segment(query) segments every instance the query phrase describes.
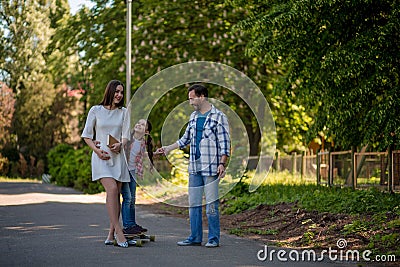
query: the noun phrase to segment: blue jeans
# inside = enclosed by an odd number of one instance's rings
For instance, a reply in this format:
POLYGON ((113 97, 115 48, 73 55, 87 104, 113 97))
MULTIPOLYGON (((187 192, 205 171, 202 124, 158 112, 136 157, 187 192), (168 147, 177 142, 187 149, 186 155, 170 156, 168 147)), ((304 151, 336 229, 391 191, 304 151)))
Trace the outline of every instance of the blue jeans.
POLYGON ((198 173, 189 175, 189 211, 191 234, 188 238, 189 241, 194 242, 202 242, 203 229, 202 228, 202 205, 203 193, 205 194, 206 204, 206 212, 208 223, 208 241, 214 241, 219 244, 220 236, 219 204, 218 193, 218 188, 219 180, 218 176, 203 176, 198 173))
POLYGON ((121 193, 123 198, 121 210, 122 216, 123 226, 124 228, 128 228, 136 225, 135 212, 136 189, 136 187, 135 170, 132 171, 130 171, 130 182, 127 182, 122 184, 121 193))

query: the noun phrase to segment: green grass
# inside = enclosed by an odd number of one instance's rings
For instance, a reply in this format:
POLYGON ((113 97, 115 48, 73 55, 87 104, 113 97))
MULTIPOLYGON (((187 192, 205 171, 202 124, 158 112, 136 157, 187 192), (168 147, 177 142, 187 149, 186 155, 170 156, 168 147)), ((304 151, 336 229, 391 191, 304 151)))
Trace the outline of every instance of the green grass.
POLYGON ((232 234, 240 236, 246 236, 250 234, 265 235, 275 235, 279 232, 276 230, 269 229, 265 230, 261 230, 252 228, 246 229, 236 228, 234 228, 229 230, 229 233, 232 234))
POLYGON ((223 211, 226 214, 231 214, 254 208, 261 204, 266 204, 271 205, 281 203, 291 203, 296 202, 304 209, 324 212, 354 214, 372 213, 390 211, 396 211, 400 214, 400 194, 393 194, 380 191, 373 187, 360 190, 354 190, 350 188, 329 187, 317 184, 309 180, 302 179, 298 176, 294 176, 286 172, 280 173, 270 173, 265 182, 253 193, 248 193, 249 179, 245 179, 235 186, 231 192, 224 197, 229 203, 223 211))
MULTIPOLYGON (((302 208, 311 211, 347 214, 354 217, 353 222, 345 225, 341 231, 344 237, 357 235, 362 236, 369 237, 369 244, 367 248, 371 250, 376 254, 389 252, 395 255, 400 255, 400 237, 399 233, 400 229, 400 194, 381 191, 375 187, 354 190, 350 188, 330 187, 316 184, 313 180, 302 179, 298 176, 294 176, 287 172, 270 173, 265 182, 253 193, 249 193, 249 189, 250 179, 244 179, 234 187, 232 191, 224 197, 222 214, 232 214, 255 208, 261 204, 273 205, 280 203, 295 203, 302 208)), ((304 233, 303 240, 311 244, 314 237, 314 231, 309 231, 304 233)), ((243 234, 244 229, 235 229, 231 230, 236 234, 243 234)))

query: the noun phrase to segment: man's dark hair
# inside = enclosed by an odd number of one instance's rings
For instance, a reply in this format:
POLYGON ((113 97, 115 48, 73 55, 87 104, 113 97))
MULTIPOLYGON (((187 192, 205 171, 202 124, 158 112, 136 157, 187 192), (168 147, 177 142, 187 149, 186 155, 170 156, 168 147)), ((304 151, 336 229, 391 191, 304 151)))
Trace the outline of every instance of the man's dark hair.
POLYGON ((199 97, 203 95, 204 97, 208 97, 208 90, 204 85, 200 84, 195 84, 193 85, 188 88, 188 92, 192 91, 193 89, 194 91, 196 96, 199 97))

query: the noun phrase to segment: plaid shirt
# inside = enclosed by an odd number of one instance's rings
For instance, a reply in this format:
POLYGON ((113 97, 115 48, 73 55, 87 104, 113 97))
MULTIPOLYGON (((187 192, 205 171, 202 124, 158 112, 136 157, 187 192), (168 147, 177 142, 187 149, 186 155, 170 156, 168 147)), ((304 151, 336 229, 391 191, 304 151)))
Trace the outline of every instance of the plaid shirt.
POLYGON ((184 134, 177 142, 181 149, 190 144, 189 173, 200 173, 204 176, 213 176, 217 175, 217 169, 222 155, 230 156, 230 145, 229 126, 227 118, 224 113, 212 106, 211 110, 206 119, 202 136, 199 146, 201 156, 196 162, 195 158, 196 150, 198 149, 196 143, 196 129, 197 111, 193 112, 190 117, 188 125, 184 134))

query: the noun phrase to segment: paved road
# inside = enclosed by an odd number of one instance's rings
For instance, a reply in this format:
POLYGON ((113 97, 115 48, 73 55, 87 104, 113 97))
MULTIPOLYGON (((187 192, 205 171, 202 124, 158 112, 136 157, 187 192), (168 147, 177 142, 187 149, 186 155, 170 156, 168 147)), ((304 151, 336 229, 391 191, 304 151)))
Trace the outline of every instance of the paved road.
MULTIPOLYGON (((187 220, 157 214, 153 214, 139 208, 137 216, 139 221, 148 228, 156 235, 156 242, 148 242, 142 247, 130 247, 126 249, 110 246, 105 246, 103 242, 107 234, 108 222, 103 195, 92 196, 82 194, 69 188, 59 187, 53 185, 34 183, 0 183, 0 266, 176 266, 219 266, 357 266, 346 262, 335 262, 327 260, 323 262, 282 262, 278 261, 275 253, 274 262, 258 260, 257 253, 265 248, 263 243, 239 238, 223 233, 221 237, 221 247, 212 249, 201 247, 178 247, 175 243, 187 236, 189 227, 187 220)), ((268 247, 268 251, 280 249, 268 247)), ((263 257, 264 253, 259 254, 263 257)))

